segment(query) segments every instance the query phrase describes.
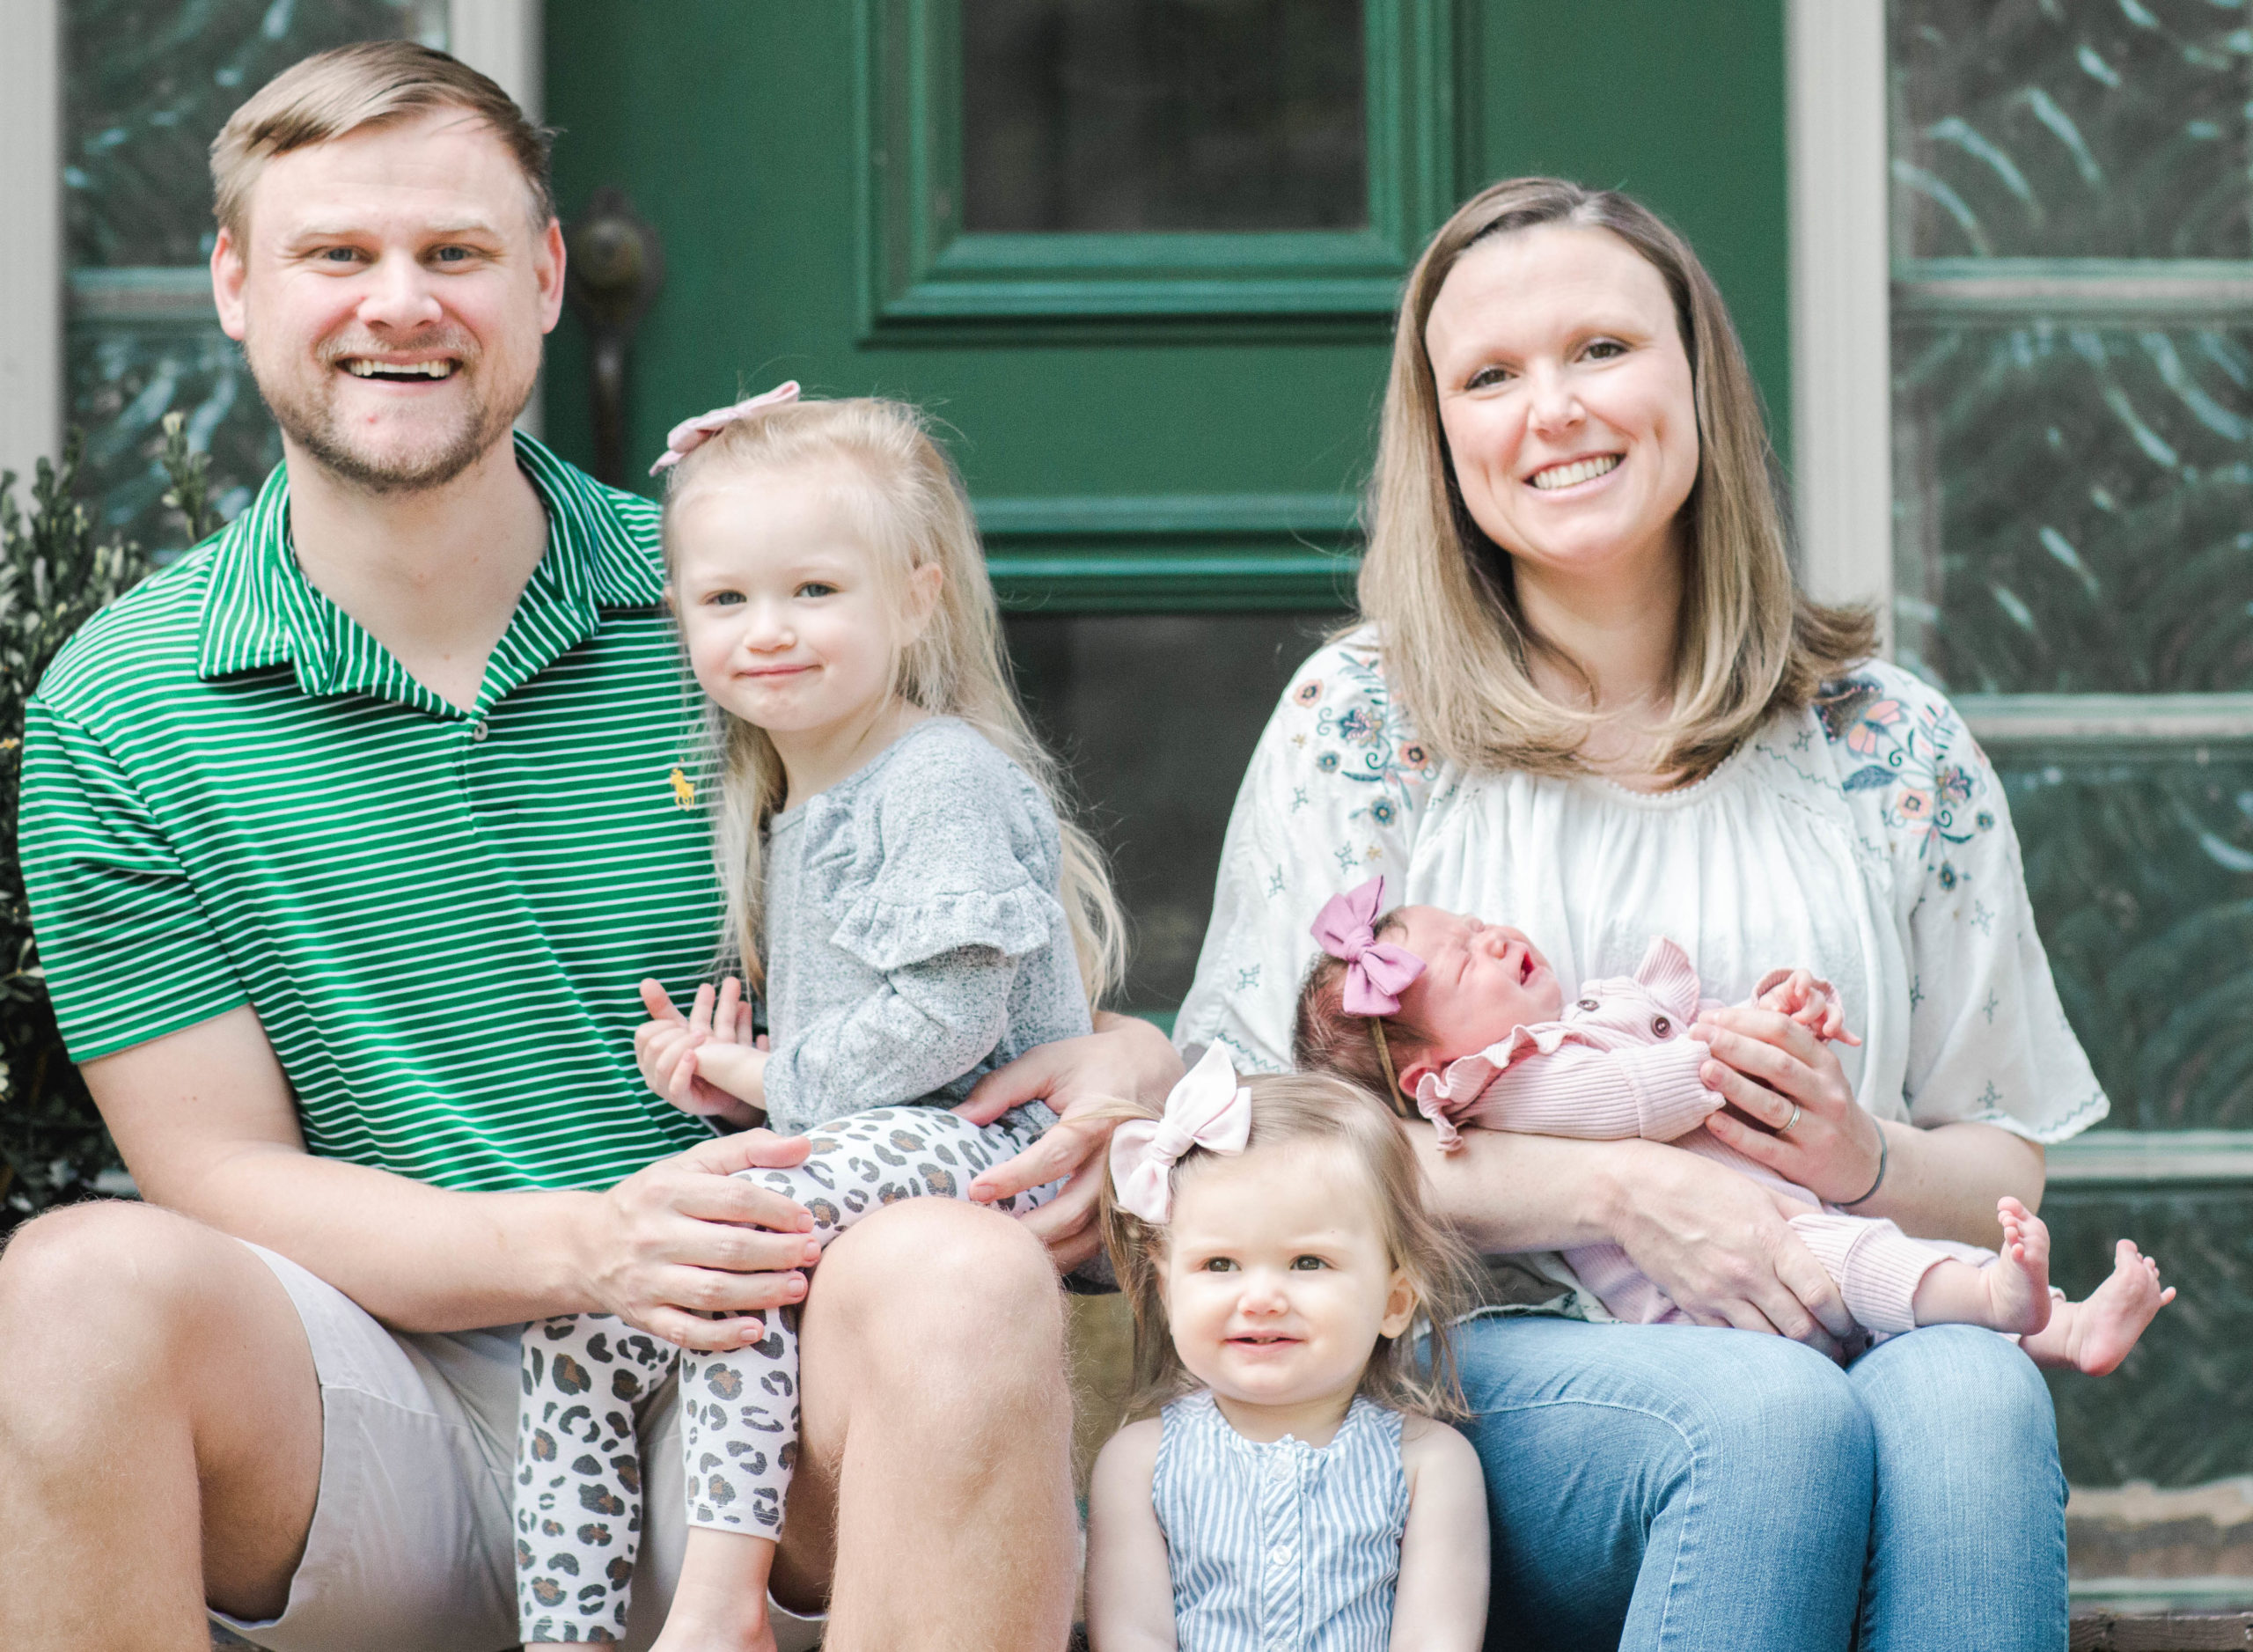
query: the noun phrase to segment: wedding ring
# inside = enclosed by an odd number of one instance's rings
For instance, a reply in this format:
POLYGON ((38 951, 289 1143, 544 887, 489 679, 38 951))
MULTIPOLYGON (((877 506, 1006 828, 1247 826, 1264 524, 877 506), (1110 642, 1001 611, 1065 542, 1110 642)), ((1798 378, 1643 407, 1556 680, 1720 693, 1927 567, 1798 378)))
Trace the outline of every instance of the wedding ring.
POLYGON ((1802 1108, 1794 1102, 1790 1117, 1783 1125, 1778 1127, 1777 1133, 1780 1136, 1789 1132, 1801 1118, 1802 1108))

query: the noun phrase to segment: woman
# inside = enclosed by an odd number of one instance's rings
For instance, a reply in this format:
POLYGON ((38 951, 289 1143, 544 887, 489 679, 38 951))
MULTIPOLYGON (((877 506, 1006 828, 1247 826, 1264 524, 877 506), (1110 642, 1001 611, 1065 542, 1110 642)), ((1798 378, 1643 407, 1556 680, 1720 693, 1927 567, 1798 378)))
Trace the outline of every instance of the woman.
MULTIPOLYGON (((1222 1040, 1251 1068, 1286 1066, 1294 990, 1314 951, 1307 924, 1327 896, 1383 870, 1396 898, 1506 920, 1536 937, 1567 982, 1628 973, 1654 932, 1684 944, 1713 994, 1738 1002, 1770 966, 1806 964, 1837 984, 1862 1046, 1823 1046, 1779 1015, 1728 1010, 1708 1075, 1743 1118, 1716 1117, 1714 1134, 1831 1201, 1930 1237, 1991 1242, 1996 1198, 2039 1199, 2043 1147, 2101 1118, 2106 1103, 2064 1018, 2033 925, 1999 782, 1942 696, 1870 655, 1869 616, 1817 606, 1793 591, 1757 397, 1720 297, 1686 245, 1632 200, 1538 178, 1491 187, 1442 228, 1412 275, 1397 334, 1360 595, 1364 621, 1309 661, 1263 736, 1231 819, 1211 930, 1176 1036, 1185 1049, 1222 1040)), ((1535 1258, 1550 1314, 1493 1312, 1464 1328, 1463 1358, 1495 1531, 1491 1646, 1846 1648, 1867 1651, 2065 1645, 2064 1489, 2049 1399, 2029 1361, 2000 1337, 1943 1327, 1898 1338, 1838 1367, 1843 1307, 1769 1193, 1720 1164, 1639 1142, 1582 1142, 1472 1132, 1469 1151, 1426 1157, 1443 1211, 1486 1252, 1537 1252, 1611 1239, 1707 1328, 1596 1324, 1559 1262, 1535 1258)))

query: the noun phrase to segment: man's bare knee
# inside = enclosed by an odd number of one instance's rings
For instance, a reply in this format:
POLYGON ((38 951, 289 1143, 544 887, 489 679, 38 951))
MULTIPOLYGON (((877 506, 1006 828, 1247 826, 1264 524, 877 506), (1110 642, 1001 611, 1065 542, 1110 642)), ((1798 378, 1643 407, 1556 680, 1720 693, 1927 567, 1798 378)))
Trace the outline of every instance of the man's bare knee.
POLYGON ((0 1348, 21 1349, 32 1343, 109 1337, 136 1325, 158 1332, 198 1289, 196 1263, 207 1243, 231 1243, 185 1217, 143 1205, 111 1200, 71 1207, 39 1216, 18 1230, 0 1253, 0 1348))
MULTIPOLYGON (((1061 1360, 1063 1319, 1060 1286, 1045 1249, 1014 1217, 950 1200, 903 1201, 856 1227, 833 1244, 818 1268, 804 1324, 808 1340, 843 1336, 886 1351, 914 1347, 918 1377, 927 1382, 959 1362, 981 1374, 1061 1360)), ((871 1360, 870 1371, 892 1369, 897 1360, 871 1360)))

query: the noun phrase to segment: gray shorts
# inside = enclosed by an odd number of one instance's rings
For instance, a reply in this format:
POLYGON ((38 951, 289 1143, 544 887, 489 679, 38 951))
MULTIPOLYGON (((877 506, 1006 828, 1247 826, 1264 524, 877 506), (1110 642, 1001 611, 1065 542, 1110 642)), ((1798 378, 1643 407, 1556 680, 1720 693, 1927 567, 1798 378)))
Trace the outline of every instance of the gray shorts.
MULTIPOLYGON (((288 1291, 308 1335, 323 1397, 323 1454, 318 1499, 306 1546, 280 1619, 247 1624, 213 1612, 215 1624, 270 1652, 495 1652, 517 1645, 510 1499, 519 1386, 519 1325, 442 1335, 390 1332, 341 1293, 288 1259, 251 1245, 288 1291)), ((679 1418, 671 1379, 644 1401, 639 1414, 648 1516, 625 1648, 644 1648, 655 1639, 673 1592, 685 1534, 679 1418)), ((819 1641, 820 1619, 798 1618, 769 1603, 780 1652, 805 1652, 819 1641)))

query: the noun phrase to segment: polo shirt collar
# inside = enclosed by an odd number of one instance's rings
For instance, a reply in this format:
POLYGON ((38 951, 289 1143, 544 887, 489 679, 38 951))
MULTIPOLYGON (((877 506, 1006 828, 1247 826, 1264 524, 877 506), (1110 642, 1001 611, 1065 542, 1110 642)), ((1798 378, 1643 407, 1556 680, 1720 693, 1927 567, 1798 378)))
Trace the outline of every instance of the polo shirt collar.
MULTIPOLYGON (((315 695, 363 694, 395 700, 441 716, 459 712, 415 680, 370 635, 305 578, 290 542, 287 466, 276 466, 253 503, 224 531, 214 548, 214 569, 204 602, 197 671, 204 680, 285 664, 294 666, 302 692, 315 695)), ((603 609, 652 609, 662 603, 663 576, 649 547, 647 528, 637 529, 620 512, 622 499, 522 433, 515 436, 517 461, 540 496, 549 522, 547 544, 489 664, 485 695, 497 699, 595 630, 603 609)))

